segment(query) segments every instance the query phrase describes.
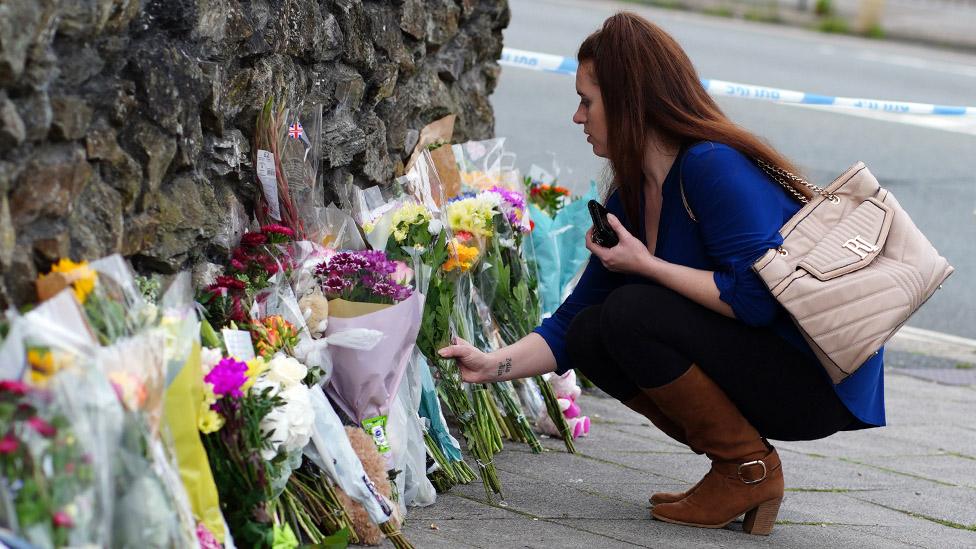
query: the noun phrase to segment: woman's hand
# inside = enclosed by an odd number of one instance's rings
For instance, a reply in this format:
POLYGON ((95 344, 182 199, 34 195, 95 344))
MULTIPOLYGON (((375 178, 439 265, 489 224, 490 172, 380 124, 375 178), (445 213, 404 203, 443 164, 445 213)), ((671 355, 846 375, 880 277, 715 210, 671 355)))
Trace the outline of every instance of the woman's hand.
POLYGON ((452 344, 439 350, 438 354, 442 357, 455 359, 459 367, 463 381, 470 383, 484 383, 498 380, 492 378, 494 367, 488 355, 461 338, 455 337, 452 344))
POLYGON ((607 218, 610 225, 615 232, 619 240, 618 244, 611 248, 605 248, 593 242, 592 237, 592 227, 586 234, 586 246, 602 263, 610 271, 619 273, 647 275, 649 268, 655 259, 644 244, 630 233, 620 222, 614 214, 608 214, 607 218))

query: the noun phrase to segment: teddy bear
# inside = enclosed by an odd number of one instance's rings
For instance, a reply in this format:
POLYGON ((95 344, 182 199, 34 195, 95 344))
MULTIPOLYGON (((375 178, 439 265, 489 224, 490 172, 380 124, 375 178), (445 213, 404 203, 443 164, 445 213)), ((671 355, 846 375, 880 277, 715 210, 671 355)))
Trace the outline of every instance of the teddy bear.
POLYGON ((300 299, 299 305, 311 335, 315 338, 321 337, 326 330, 328 325, 329 305, 328 301, 319 289, 317 288, 300 299))
MULTIPOLYGON (((560 376, 553 374, 548 376, 547 380, 557 397, 557 401, 574 439, 579 437, 588 435, 590 428, 590 418, 581 414, 580 406, 575 402, 581 393, 581 389, 577 384, 575 370, 570 370, 560 376)), ((561 436, 558 430, 548 415, 543 415, 536 423, 540 431, 551 436, 561 436)))
MULTIPOLYGON (((377 450, 372 438, 361 429, 356 427, 346 426, 346 430, 351 446, 361 461, 365 472, 376 487, 377 491, 389 500, 392 496, 392 487, 389 480, 384 460, 377 450)), ((347 511, 353 527, 361 545, 379 546, 384 537, 377 525, 373 523, 363 506, 351 498, 340 488, 336 487, 337 494, 343 506, 347 511)), ((393 519, 398 525, 400 521, 396 513, 393 519)))

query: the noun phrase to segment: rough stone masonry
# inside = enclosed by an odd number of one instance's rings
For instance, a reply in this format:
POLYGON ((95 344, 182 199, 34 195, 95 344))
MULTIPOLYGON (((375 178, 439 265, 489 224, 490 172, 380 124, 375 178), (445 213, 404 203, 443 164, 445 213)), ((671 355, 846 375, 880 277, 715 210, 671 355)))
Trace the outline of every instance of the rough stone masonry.
POLYGON ((130 258, 140 271, 172 272, 224 256, 252 208, 256 189, 250 146, 257 112, 270 95, 294 104, 300 99, 323 104, 322 171, 325 189, 351 181, 363 187, 389 181, 400 172, 424 125, 449 113, 457 113, 456 140, 491 137, 494 121, 488 97, 496 85, 503 30, 510 14, 504 0, 0 0, 0 306, 19 305, 34 296, 33 280, 59 258, 92 259, 117 251, 130 258))

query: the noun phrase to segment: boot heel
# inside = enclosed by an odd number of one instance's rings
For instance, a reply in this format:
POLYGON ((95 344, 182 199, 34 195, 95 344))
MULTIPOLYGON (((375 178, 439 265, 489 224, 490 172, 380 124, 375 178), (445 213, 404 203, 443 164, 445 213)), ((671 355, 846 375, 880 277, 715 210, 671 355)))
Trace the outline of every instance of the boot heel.
POLYGON ((748 533, 755 535, 769 535, 775 523, 782 499, 783 498, 779 498, 767 501, 752 509, 745 514, 743 525, 743 530, 748 533))

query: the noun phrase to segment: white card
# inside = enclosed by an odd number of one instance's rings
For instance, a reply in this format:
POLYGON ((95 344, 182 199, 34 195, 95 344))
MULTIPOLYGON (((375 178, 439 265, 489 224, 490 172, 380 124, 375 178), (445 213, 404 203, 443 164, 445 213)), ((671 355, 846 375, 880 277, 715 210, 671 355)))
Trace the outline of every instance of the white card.
POLYGON ((281 220, 279 205, 274 155, 269 151, 259 149, 257 152, 257 164, 256 169, 257 175, 262 185, 265 198, 268 203, 270 216, 276 220, 281 220))
POLYGON ((239 330, 223 329, 222 333, 227 351, 228 355, 240 361, 248 361, 256 357, 250 334, 248 331, 239 330))

